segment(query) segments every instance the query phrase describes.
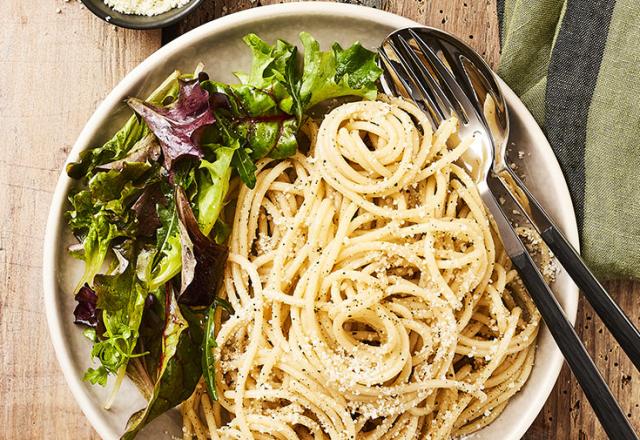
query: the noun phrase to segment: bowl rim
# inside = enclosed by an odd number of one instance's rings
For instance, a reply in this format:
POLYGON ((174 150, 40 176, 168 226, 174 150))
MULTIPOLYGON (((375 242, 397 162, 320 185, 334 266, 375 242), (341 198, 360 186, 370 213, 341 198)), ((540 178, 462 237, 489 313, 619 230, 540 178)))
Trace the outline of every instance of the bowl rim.
MULTIPOLYGON (((189 47, 193 41, 198 41, 213 33, 221 33, 236 26, 265 18, 276 18, 301 14, 310 15, 338 15, 345 18, 368 19, 395 27, 420 26, 421 24, 407 18, 388 12, 364 6, 329 2, 296 2, 258 7, 238 12, 204 24, 182 35, 153 53, 130 72, 111 90, 86 123, 69 153, 64 164, 53 195, 48 216, 43 249, 43 288, 45 309, 50 336, 58 362, 74 398, 89 421, 100 436, 105 439, 117 439, 120 435, 110 427, 98 406, 84 387, 81 379, 74 371, 70 346, 66 343, 61 313, 61 306, 57 299, 57 273, 60 233, 64 225, 62 216, 67 194, 73 181, 65 174, 66 165, 77 158, 80 152, 88 147, 92 137, 100 128, 101 120, 113 110, 130 88, 141 82, 148 72, 160 67, 168 56, 189 47)), ((537 383, 539 399, 533 401, 515 422, 518 426, 514 430, 514 440, 520 438, 531 425, 548 398, 558 378, 564 359, 555 345, 544 368, 548 371, 544 381, 537 383)), ((532 127, 535 137, 541 137, 548 144, 534 118, 515 94, 503 81, 498 79, 513 112, 519 114, 527 127, 532 127)), ((579 248, 577 225, 572 202, 566 184, 554 195, 571 220, 564 232, 573 246, 579 248)), ((564 306, 565 313, 571 322, 575 322, 578 300, 578 288, 572 284, 564 306)), ((558 173, 564 179, 558 162, 551 148, 539 148, 541 156, 554 174, 558 173)))
POLYGON ((144 16, 132 14, 126 14, 113 10, 113 14, 107 13, 96 5, 96 2, 103 3, 103 0, 81 0, 87 9, 102 20, 109 24, 124 28, 138 30, 147 30, 164 28, 175 24, 195 11, 205 0, 192 0, 187 4, 179 8, 176 8, 155 16, 144 16), (132 23, 127 17, 143 17, 147 19, 144 23, 140 24, 132 23), (166 14, 171 14, 167 17, 166 18, 166 14))

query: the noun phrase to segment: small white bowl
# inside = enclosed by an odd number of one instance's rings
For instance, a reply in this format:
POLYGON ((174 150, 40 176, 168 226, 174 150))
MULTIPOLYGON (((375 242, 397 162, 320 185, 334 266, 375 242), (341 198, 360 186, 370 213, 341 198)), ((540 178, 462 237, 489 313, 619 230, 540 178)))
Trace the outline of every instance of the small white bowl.
MULTIPOLYGON (((233 81, 232 72, 249 68, 250 54, 240 38, 247 33, 253 32, 270 41, 280 37, 297 44, 297 34, 303 30, 312 33, 326 49, 334 40, 347 45, 357 40, 374 49, 391 30, 419 24, 405 18, 374 9, 344 4, 308 2, 260 7, 224 17, 204 25, 184 35, 157 51, 127 75, 99 106, 82 131, 69 156, 68 161, 76 161, 81 151, 104 142, 131 113, 122 101, 128 96, 145 96, 176 68, 186 71, 192 71, 198 62, 204 62, 206 70, 212 78, 223 81, 233 81)), ((126 381, 112 409, 106 412, 102 407, 107 390, 82 381, 83 372, 90 364, 90 345, 73 322, 74 301, 71 291, 82 270, 79 263, 68 256, 66 249, 72 238, 66 228, 63 216, 72 182, 63 171, 54 193, 46 231, 44 251, 44 297, 50 332, 58 359, 73 395, 89 420, 102 438, 110 440, 119 438, 130 414, 144 406, 145 402, 132 384, 126 381)), ((530 187, 566 234, 574 246, 578 247, 578 233, 573 209, 567 186, 557 161, 545 137, 531 115, 517 97, 505 84, 501 83, 511 112, 511 138, 518 150, 527 153, 522 167, 530 187)), ((539 335, 535 367, 525 387, 512 401, 496 421, 474 435, 474 439, 518 440, 534 420, 551 392, 564 359, 544 326, 539 335)), ((177 411, 173 410, 159 418, 140 434, 138 438, 171 438, 171 434, 181 436, 181 426, 177 411)), ((570 320, 575 320, 579 291, 566 274, 560 273, 554 287, 556 294, 570 320)))

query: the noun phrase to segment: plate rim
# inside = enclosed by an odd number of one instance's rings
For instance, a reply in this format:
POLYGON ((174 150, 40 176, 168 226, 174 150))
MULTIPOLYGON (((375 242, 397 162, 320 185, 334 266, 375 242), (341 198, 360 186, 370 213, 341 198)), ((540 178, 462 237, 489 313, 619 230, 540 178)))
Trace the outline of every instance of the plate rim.
MULTIPOLYGON (((72 182, 65 172, 66 165, 78 156, 80 152, 88 147, 90 139, 100 127, 99 121, 119 103, 124 93, 134 85, 142 81, 145 72, 158 68, 167 56, 188 47, 193 40, 198 40, 208 34, 222 32, 237 25, 259 20, 266 17, 270 18, 301 14, 340 15, 347 18, 360 19, 366 18, 395 27, 424 26, 416 21, 388 12, 359 5, 324 2, 298 2, 257 7, 232 14, 210 21, 186 33, 154 52, 126 75, 106 96, 85 124, 67 156, 56 184, 49 211, 44 238, 43 253, 43 295, 49 333, 57 359, 72 395, 92 426, 103 439, 117 439, 120 435, 110 427, 102 413, 83 386, 82 380, 74 371, 70 346, 66 343, 61 314, 60 305, 57 301, 57 283, 56 268, 58 264, 59 238, 64 222, 60 221, 68 191, 72 182)), ((571 220, 570 225, 565 225, 564 231, 572 245, 579 249, 577 223, 567 184, 556 157, 532 115, 516 95, 502 80, 497 78, 513 111, 522 117, 527 127, 533 127, 533 138, 542 138, 547 146, 539 149, 540 153, 553 174, 559 174, 564 182, 564 187, 560 188, 556 196, 571 220)), ((519 439, 531 425, 549 397, 558 377, 564 360, 556 345, 550 361, 546 366, 548 379, 541 386, 546 397, 541 401, 529 406, 518 422, 519 426, 513 439, 519 439)), ((573 284, 565 305, 565 313, 571 322, 575 322, 578 300, 578 288, 573 284)))

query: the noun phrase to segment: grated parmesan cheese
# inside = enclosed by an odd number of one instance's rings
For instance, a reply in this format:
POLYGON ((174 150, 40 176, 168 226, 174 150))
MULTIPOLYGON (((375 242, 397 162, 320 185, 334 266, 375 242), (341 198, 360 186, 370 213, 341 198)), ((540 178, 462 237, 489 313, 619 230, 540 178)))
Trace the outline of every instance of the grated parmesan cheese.
POLYGON ((192 0, 104 0, 104 3, 118 12, 126 14, 149 16, 159 15, 172 9, 184 6, 192 0))

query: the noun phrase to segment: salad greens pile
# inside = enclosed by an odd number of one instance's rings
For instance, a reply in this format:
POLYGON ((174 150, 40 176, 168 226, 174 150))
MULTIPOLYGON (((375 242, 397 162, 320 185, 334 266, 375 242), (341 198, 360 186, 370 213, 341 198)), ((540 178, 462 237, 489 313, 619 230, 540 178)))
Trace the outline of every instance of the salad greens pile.
POLYGON ((125 375, 132 377, 148 400, 148 407, 132 416, 123 439, 132 439, 147 422, 190 397, 202 376, 212 399, 216 398, 213 349, 215 345, 214 311, 220 306, 232 313, 230 305, 217 295, 228 253, 225 243, 230 230, 222 214, 231 177, 236 174, 249 189, 256 185, 256 160, 265 157, 280 159, 293 155, 298 147, 298 132, 308 110, 322 101, 350 95, 374 100, 377 93, 376 81, 381 73, 374 54, 357 43, 346 49, 335 43, 330 51, 321 51, 318 42, 305 32, 300 35, 305 56, 300 60, 295 46, 279 39, 273 46, 251 33, 244 38, 254 57, 249 73, 237 73, 240 84, 226 84, 210 79, 199 67, 193 75, 175 72, 145 100, 130 97, 126 102, 135 113, 105 145, 82 152, 78 162, 68 164, 67 173, 79 183, 69 197, 70 207, 66 214, 69 227, 79 242, 70 248, 71 255, 84 261, 84 272, 75 289, 75 322, 85 327, 84 333, 91 341, 95 367, 87 370, 84 379, 105 386, 110 375, 115 378, 106 407, 110 406, 125 375))

